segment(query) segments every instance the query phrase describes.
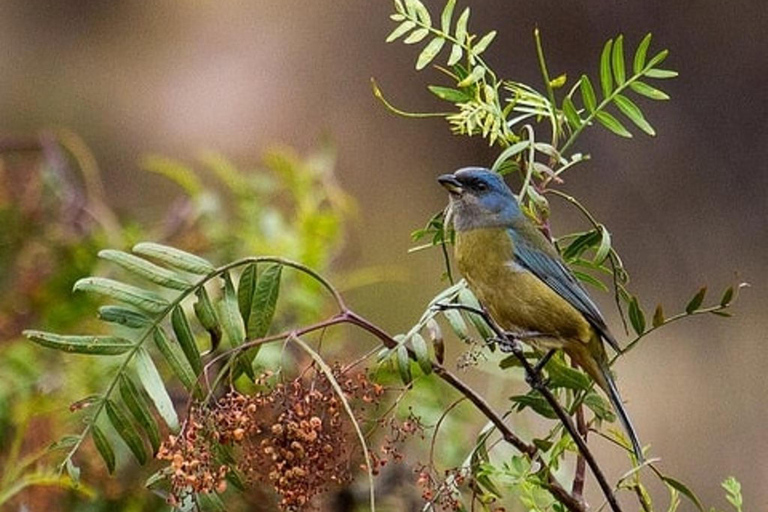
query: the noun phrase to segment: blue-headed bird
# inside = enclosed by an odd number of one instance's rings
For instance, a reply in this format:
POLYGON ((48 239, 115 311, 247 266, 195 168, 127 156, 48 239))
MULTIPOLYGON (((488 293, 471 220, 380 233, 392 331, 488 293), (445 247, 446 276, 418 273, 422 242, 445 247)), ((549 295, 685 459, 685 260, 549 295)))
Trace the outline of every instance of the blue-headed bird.
POLYGON ((635 430, 627 414, 609 367, 603 339, 619 352, 618 343, 608 329, 601 312, 562 260, 554 246, 522 211, 517 199, 498 174, 480 167, 469 167, 438 177, 439 183, 448 190, 450 198, 450 216, 456 233, 455 256, 458 267, 473 292, 494 320, 501 328, 536 348, 545 349, 561 349, 604 390, 630 439, 638 462, 643 460, 642 450, 635 430))

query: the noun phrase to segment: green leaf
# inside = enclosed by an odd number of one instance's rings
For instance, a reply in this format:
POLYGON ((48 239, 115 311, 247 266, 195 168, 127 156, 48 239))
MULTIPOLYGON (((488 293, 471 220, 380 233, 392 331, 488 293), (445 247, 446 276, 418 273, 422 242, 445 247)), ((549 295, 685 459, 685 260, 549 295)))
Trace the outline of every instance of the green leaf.
POLYGON ((584 404, 594 413, 596 417, 603 421, 612 422, 616 421, 616 416, 609 403, 601 396, 594 391, 590 391, 584 398, 584 404))
POLYGON ((607 286, 603 282, 598 279, 587 273, 574 270, 572 272, 576 278, 580 281, 584 283, 589 284, 602 291, 607 292, 608 290, 607 286))
POLYGON ((600 244, 597 249, 595 253, 594 262, 597 264, 601 264, 607 257, 611 249, 611 238, 610 233, 604 225, 599 225, 601 237, 600 238, 600 244))
POLYGON ((455 309, 444 309, 442 312, 447 321, 454 332, 462 341, 467 342, 471 341, 466 323, 463 317, 459 311, 455 309))
POLYGON ((660 69, 650 69, 643 75, 649 78, 660 79, 665 79, 674 78, 678 76, 678 72, 670 70, 660 69))
POLYGON ((623 35, 619 35, 614 42, 612 50, 612 54, 613 74, 617 85, 621 85, 626 81, 625 70, 625 60, 623 48, 623 35))
POLYGON ((582 123, 582 121, 575 106, 574 105, 570 97, 566 96, 563 101, 562 109, 565 116, 571 128, 576 129, 580 127, 582 123))
POLYGON ((502 164, 516 155, 521 153, 530 147, 531 143, 529 140, 524 140, 513 144, 502 151, 497 158, 491 169, 497 172, 502 168, 502 164))
POLYGON ((449 58, 447 62, 448 66, 452 66, 459 62, 463 54, 463 50, 461 46, 453 43, 451 50, 449 58))
MULTIPOLYGON (((667 49, 661 51, 652 58, 649 62, 647 66, 649 68, 654 68, 666 59, 669 53, 667 49)), ((649 73, 655 69, 649 69, 645 75, 647 76, 651 76, 649 73)), ((676 74, 673 76, 677 76, 676 72, 671 72, 676 74)), ((654 78, 659 78, 658 76, 654 78)))
POLYGON ((121 373, 119 379, 119 390, 123 401, 134 418, 141 426, 145 432, 152 448, 153 454, 158 452, 160 444, 160 435, 158 427, 154 419, 151 414, 145 398, 141 393, 131 378, 124 373, 121 373))
POLYGON ((103 295, 118 301, 129 304, 143 311, 155 314, 161 313, 165 311, 169 304, 164 298, 152 292, 130 285, 125 284, 111 279, 99 277, 89 277, 78 280, 74 286, 74 290, 78 291, 91 292, 103 295))
POLYGON ((598 111, 596 114, 596 119, 604 126, 617 135, 628 138, 632 138, 632 135, 617 119, 610 114, 604 111, 598 111))
POLYGON ((176 338, 192 371, 196 377, 202 374, 203 369, 201 357, 189 322, 181 306, 178 305, 174 307, 171 316, 171 324, 176 338))
POLYGON ((583 102, 586 109, 590 112, 594 112, 596 107, 596 98, 595 94, 594 89, 589 79, 586 75, 582 75, 580 81, 580 88, 583 102))
POLYGON ((404 344, 400 344, 395 351, 396 353, 396 366, 402 382, 406 385, 410 384, 412 380, 412 376, 410 366, 410 359, 406 348, 404 344))
POLYGON ((257 279, 257 266, 254 262, 246 266, 241 275, 238 284, 237 297, 238 295, 238 305, 240 313, 243 319, 244 324, 247 325, 250 313, 254 290, 255 290, 257 279))
POLYGON ((423 3, 418 0, 406 0, 406 6, 410 5, 414 10, 417 17, 422 24, 428 27, 431 27, 431 18, 429 13, 423 3))
POLYGON ((183 352, 177 343, 172 343, 167 336, 163 328, 157 327, 153 330, 153 338, 157 347, 167 361, 173 372, 187 390, 192 391, 196 388, 196 376, 186 362, 184 358, 183 352))
POLYGON ((734 288, 731 286, 725 291, 720 301, 720 306, 722 307, 726 307, 731 304, 732 301, 734 296, 734 288))
POLYGON ((132 248, 132 252, 153 258, 171 267, 195 274, 200 275, 206 275, 215 270, 214 266, 206 260, 200 257, 170 246, 148 242, 144 242, 136 245, 132 248))
POLYGON ((415 21, 407 20, 398 25, 387 37, 385 41, 387 43, 393 42, 400 37, 414 28, 416 25, 415 21))
POLYGON ((173 404, 157 369, 149 354, 144 347, 138 349, 135 359, 137 371, 140 381, 151 399, 160 415, 172 431, 178 431, 179 425, 177 416, 173 404))
MULTIPOLYGON (((477 331, 480 336, 483 340, 488 340, 493 338, 494 334, 481 315, 470 312, 466 312, 466 315, 477 331)), ((483 310, 479 302, 473 293, 467 288, 463 288, 458 294, 457 299, 459 303, 473 308, 479 310, 483 310)))
POLYGON ((432 85, 426 86, 434 95, 443 100, 455 103, 465 102, 471 99, 471 96, 460 90, 451 88, 432 85))
POLYGON ((614 102, 622 113, 647 134, 651 136, 655 136, 655 131, 651 125, 647 122, 639 108, 628 98, 620 94, 616 94, 614 98, 614 102))
POLYGON ((164 287, 179 290, 185 290, 192 286, 190 283, 174 272, 131 254, 116 250, 102 250, 97 254, 101 258, 113 262, 130 272, 154 283, 164 287))
POLYGON ((418 57, 416 65, 416 70, 420 70, 427 66, 438 54, 444 45, 446 40, 439 36, 434 38, 427 44, 418 57))
POLYGON ((658 304, 654 312, 652 323, 653 327, 659 327, 664 324, 665 318, 662 305, 658 304))
POLYGON ((565 388, 578 391, 590 389, 591 381, 587 376, 578 370, 568 367, 560 359, 553 358, 546 367, 549 377, 551 386, 555 388, 565 388))
POLYGON ((471 73, 457 84, 458 87, 466 87, 473 84, 477 82, 483 78, 486 72, 486 68, 479 66, 474 67, 471 73))
POLYGON ((647 50, 650 44, 652 35, 648 33, 639 44, 634 56, 633 63, 633 70, 635 74, 640 74, 643 69, 645 65, 647 50))
POLYGON ((533 391, 525 395, 520 395, 509 397, 516 404, 518 412, 527 407, 529 407, 537 413, 542 416, 549 419, 557 419, 557 415, 545 398, 540 393, 533 391))
POLYGON ((68 457, 65 461, 65 466, 67 474, 74 484, 79 484, 80 480, 81 471, 79 467, 75 465, 71 458, 68 457))
POLYGON ((429 35, 429 31, 426 27, 421 29, 418 29, 412 32, 403 42, 406 44, 413 44, 417 43, 421 41, 429 35))
POLYGON ((476 44, 472 46, 472 53, 477 56, 484 52, 494 39, 498 33, 495 31, 491 31, 481 38, 476 44))
POLYGON ((196 292, 197 301, 193 305, 194 312, 200 323, 209 334, 211 338, 211 351, 215 351, 221 340, 222 336, 222 332, 215 310, 208 294, 205 288, 201 286, 196 292))
POLYGON ((110 474, 114 473, 116 461, 114 452, 109 442, 104 434, 96 425, 91 425, 91 433, 94 443, 94 444, 105 463, 110 474))
POLYGON ((450 27, 452 16, 455 6, 456 0, 448 0, 442 12, 441 17, 441 31, 447 34, 451 33, 450 32, 450 27))
POLYGON ((138 311, 120 306, 114 305, 105 305, 98 308, 98 318, 103 321, 117 324, 136 329, 145 327, 151 323, 150 319, 142 313, 138 311))
POLYGON ((687 305, 685 309, 687 314, 691 314, 697 310, 702 304, 705 297, 707 290, 706 286, 700 289, 694 296, 687 305))
POLYGON ((578 257, 590 248, 598 244, 601 240, 600 232, 596 230, 590 230, 579 235, 568 245, 562 253, 562 257, 567 261, 570 261, 578 257))
POLYGON ((655 100, 667 100, 670 98, 667 94, 660 90, 644 83, 638 80, 629 83, 630 88, 637 93, 641 95, 649 98, 655 100))
POLYGON ((282 269, 282 265, 276 263, 268 266, 262 271, 258 277, 251 304, 250 309, 249 321, 247 327, 247 335, 248 339, 256 339, 264 337, 268 332, 274 317, 279 293, 282 269))
POLYGON ((131 451, 139 464, 144 465, 147 460, 147 456, 143 442, 136 430, 133 424, 131 424, 122 408, 108 398, 105 404, 107 415, 112 425, 131 451))
POLYGON ((418 333, 414 333, 411 338, 411 344, 418 364, 424 374, 429 375, 432 371, 432 364, 430 358, 427 344, 423 337, 418 333))
POLYGON ((637 297, 633 296, 632 297, 629 303, 628 314, 630 322, 634 330, 638 335, 642 335, 645 331, 646 322, 644 314, 638 302, 637 297))
POLYGON ((131 341, 114 336, 76 335, 60 335, 52 333, 34 330, 24 330, 23 335, 33 342, 45 347, 68 352, 75 353, 93 355, 117 355, 126 353, 135 347, 135 344, 131 341))
POLYGON ((466 7, 462 12, 457 21, 456 26, 455 37, 459 44, 464 44, 468 34, 467 29, 468 20, 470 15, 470 8, 466 7))
POLYGON ((696 507, 700 512, 704 512, 704 508, 699 499, 686 485, 679 481, 671 477, 662 474, 661 478, 665 483, 679 492, 691 501, 696 507))
POLYGON ((613 40, 609 39, 605 44, 602 51, 600 61, 600 75, 601 85, 604 97, 609 97, 613 89, 613 84, 611 68, 611 59, 613 40))
POLYGON ((230 274, 226 272, 221 276, 224 281, 223 296, 219 304, 220 314, 223 328, 231 347, 235 348, 243 344, 246 336, 245 327, 242 318, 239 313, 239 308, 235 289, 230 274))

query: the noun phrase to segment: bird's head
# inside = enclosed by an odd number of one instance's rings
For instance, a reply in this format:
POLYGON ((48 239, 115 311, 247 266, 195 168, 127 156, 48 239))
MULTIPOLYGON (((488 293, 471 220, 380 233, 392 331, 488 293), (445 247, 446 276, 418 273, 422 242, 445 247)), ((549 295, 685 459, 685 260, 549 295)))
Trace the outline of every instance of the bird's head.
POLYGON ((520 208, 517 200, 500 175, 484 168, 476 167, 458 169, 455 173, 438 176, 438 182, 449 191, 451 207, 450 214, 453 220, 454 228, 458 231, 481 228, 508 226, 514 221, 522 216, 520 208))

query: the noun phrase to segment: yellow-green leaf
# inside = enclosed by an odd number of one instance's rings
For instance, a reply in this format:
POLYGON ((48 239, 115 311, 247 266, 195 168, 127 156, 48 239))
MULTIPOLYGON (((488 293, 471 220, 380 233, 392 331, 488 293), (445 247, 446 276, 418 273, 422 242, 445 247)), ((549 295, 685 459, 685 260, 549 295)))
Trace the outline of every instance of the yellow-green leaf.
POLYGON ((135 255, 116 250, 102 250, 97 254, 101 258, 113 262, 130 272, 161 286, 168 288, 179 290, 186 290, 192 285, 184 279, 178 274, 166 268, 157 265, 135 255))
POLYGON ((604 126, 617 135, 628 138, 632 138, 632 135, 615 117, 608 113, 604 111, 597 111, 596 114, 596 119, 604 126))
POLYGON ((418 57, 415 69, 420 70, 427 66, 437 55, 443 47, 445 40, 441 37, 435 37, 427 44, 418 57))
POLYGON ((31 330, 25 330, 23 333, 28 339, 42 346, 68 352, 75 353, 93 355, 116 355, 123 354, 134 348, 135 344, 129 340, 114 336, 101 335, 97 336, 93 335, 60 335, 43 331, 31 330))
POLYGON ((139 254, 153 258, 171 267, 195 274, 200 275, 205 275, 215 270, 212 264, 206 260, 200 257, 173 247, 150 242, 144 242, 136 245, 131 249, 134 253, 139 254))

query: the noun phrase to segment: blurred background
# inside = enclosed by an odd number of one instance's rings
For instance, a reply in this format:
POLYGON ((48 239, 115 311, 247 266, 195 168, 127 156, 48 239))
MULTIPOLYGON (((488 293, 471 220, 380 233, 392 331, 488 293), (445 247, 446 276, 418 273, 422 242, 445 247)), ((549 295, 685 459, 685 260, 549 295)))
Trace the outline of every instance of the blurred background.
MULTIPOLYGON (((336 180, 359 204, 333 268, 386 267, 397 277, 349 291, 351 305, 393 333, 412 326, 428 300, 442 287, 439 250, 408 254, 411 233, 447 202, 435 176, 471 164, 490 165, 498 153, 480 141, 452 136, 443 120, 412 120, 394 116, 372 97, 370 79, 374 76, 388 99, 407 111, 443 110, 444 106, 425 89, 427 83, 444 83, 438 71, 413 71, 416 48, 383 42, 393 27, 390 1, 125 2, 37 0, 0 2, 0 132, 4 179, 26 168, 25 159, 39 158, 38 135, 65 129, 78 135, 96 160, 104 182, 103 203, 149 232, 168 220, 160 215, 179 188, 164 178, 141 170, 145 155, 161 155, 190 162, 213 150, 246 168, 260 164, 264 152, 279 143, 306 155, 330 141, 336 151, 336 180)), ((658 136, 623 140, 597 128, 586 131, 578 148, 594 158, 567 175, 563 190, 582 198, 595 215, 606 221, 646 310, 662 302, 669 313, 680 309, 700 286, 707 284, 714 294, 740 280, 749 282, 732 319, 701 317, 676 324, 653 337, 617 364, 619 384, 642 439, 669 472, 689 484, 706 503, 726 508, 719 482, 732 473, 742 482, 747 508, 758 510, 768 505, 767 367, 768 363, 768 257, 768 111, 765 82, 768 77, 768 4, 759 1, 627 2, 484 1, 472 3, 472 31, 500 31, 486 57, 502 76, 539 86, 532 31, 540 27, 552 76, 566 72, 571 81, 585 71, 595 78, 602 43, 622 32, 630 49, 649 31, 654 35, 651 49, 671 49, 665 67, 680 71, 679 78, 662 84, 673 100, 641 103, 658 136)), ((583 227, 572 211, 554 204, 553 228, 556 235, 583 227)), ((617 333, 620 329, 609 296, 598 297, 617 333)), ((3 325, 3 335, 10 340, 26 325, 3 325)), ((478 383, 493 369, 473 368, 478 383)), ((3 231, 12 228, 16 218, 3 215, 3 231)), ((21 308, 7 295, 1 307, 21 308)), ((435 12, 442 2, 426 2, 435 12)), ((609 471, 624 471, 618 461, 609 471)))

